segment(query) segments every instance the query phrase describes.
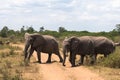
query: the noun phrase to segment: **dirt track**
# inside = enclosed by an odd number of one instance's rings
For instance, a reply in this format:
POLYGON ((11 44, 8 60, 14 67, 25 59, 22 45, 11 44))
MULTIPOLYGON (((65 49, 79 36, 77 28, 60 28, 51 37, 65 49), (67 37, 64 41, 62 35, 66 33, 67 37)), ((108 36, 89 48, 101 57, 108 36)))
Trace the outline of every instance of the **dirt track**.
MULTIPOLYGON (((39 69, 38 68, 38 73, 34 75, 32 74, 29 75, 31 78, 33 75, 34 79, 35 80, 105 80, 97 74, 96 74, 87 68, 83 66, 82 66, 71 68, 71 66, 68 60, 67 59, 66 65, 68 66, 64 67, 63 67, 61 63, 59 63, 59 60, 57 56, 53 54, 52 57, 52 63, 48 64, 45 63, 47 59, 48 55, 43 53, 42 54, 42 63, 44 64, 38 64, 37 62, 36 66, 37 65, 39 69), (41 77, 38 77, 39 76, 41 77), (38 78, 35 78, 36 77, 38 78)), ((36 57, 36 53, 35 51, 33 57, 37 59, 36 57)), ((22 45, 18 45, 23 48, 25 47, 22 45)), ((32 62, 31 62, 30 64, 36 64, 32 62)))

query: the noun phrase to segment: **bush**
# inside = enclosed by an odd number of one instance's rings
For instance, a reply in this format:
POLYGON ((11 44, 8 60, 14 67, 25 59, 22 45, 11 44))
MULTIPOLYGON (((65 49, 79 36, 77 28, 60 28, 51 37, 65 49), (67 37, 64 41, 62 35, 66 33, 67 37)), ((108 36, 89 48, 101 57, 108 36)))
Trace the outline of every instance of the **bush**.
POLYGON ((120 68, 120 52, 119 54, 120 50, 120 49, 118 49, 112 54, 111 54, 106 58, 102 59, 100 64, 104 66, 110 67, 113 68, 120 68))

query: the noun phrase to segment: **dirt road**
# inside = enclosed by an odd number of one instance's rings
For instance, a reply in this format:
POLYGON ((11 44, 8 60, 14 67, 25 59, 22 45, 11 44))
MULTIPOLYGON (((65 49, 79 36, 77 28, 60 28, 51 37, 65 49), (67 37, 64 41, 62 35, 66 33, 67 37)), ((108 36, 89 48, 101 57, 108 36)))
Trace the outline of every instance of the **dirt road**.
MULTIPOLYGON (((44 64, 38 64, 37 62, 36 65, 37 65, 39 69, 38 68, 38 73, 34 75, 32 74, 28 75, 32 77, 41 76, 41 77, 34 78, 34 80, 105 80, 97 74, 96 74, 84 66, 82 66, 71 68, 71 66, 67 58, 66 67, 62 66, 61 62, 60 64, 59 61, 59 60, 57 56, 53 54, 52 57, 52 63, 48 64, 45 63, 48 57, 48 55, 43 53, 42 54, 42 63, 44 64)), ((37 59, 36 57, 36 53, 35 51, 33 57, 37 59)), ((23 48, 25 47, 22 45, 18 45, 23 48)), ((34 64, 35 64, 35 63, 33 63, 32 60, 30 64, 34 64)))

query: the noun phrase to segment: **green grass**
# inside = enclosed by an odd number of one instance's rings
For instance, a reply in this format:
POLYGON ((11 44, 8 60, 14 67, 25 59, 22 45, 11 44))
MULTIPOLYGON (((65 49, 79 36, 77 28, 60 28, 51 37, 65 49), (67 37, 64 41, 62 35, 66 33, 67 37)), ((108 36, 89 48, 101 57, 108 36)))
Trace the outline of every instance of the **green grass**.
POLYGON ((120 53, 120 48, 118 47, 117 47, 114 53, 110 54, 107 58, 98 58, 97 63, 97 65, 108 67, 113 68, 120 68, 120 55, 119 51, 120 53))
POLYGON ((91 66, 86 66, 88 67, 93 71, 98 74, 104 78, 106 79, 104 80, 120 80, 120 48, 118 47, 117 47, 114 53, 111 54, 106 58, 99 56, 95 65, 91 66))

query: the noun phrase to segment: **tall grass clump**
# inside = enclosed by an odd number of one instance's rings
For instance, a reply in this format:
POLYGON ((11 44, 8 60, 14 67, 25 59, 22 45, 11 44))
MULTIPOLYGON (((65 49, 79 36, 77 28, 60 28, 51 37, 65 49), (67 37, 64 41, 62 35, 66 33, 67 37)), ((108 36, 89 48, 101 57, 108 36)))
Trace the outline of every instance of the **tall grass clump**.
POLYGON ((101 60, 100 64, 103 66, 114 68, 120 68, 120 52, 119 54, 120 50, 120 49, 117 48, 115 52, 114 53, 109 55, 108 57, 101 60))

